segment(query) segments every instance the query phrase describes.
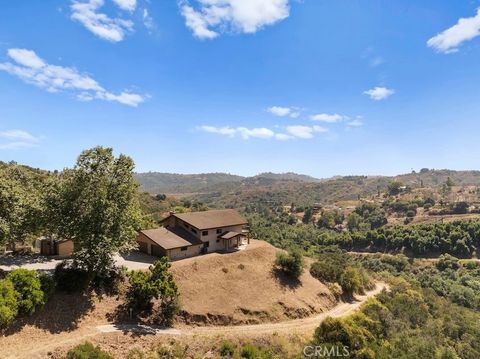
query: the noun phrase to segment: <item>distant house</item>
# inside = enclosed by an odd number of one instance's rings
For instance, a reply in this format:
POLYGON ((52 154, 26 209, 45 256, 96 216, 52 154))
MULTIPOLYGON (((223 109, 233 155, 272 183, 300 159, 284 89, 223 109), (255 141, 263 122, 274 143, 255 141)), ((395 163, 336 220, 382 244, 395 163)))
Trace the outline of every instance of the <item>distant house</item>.
POLYGON ((229 210, 215 210, 199 212, 181 213, 173 213, 163 220, 163 227, 155 229, 141 231, 137 237, 140 251, 155 256, 166 256, 172 259, 178 259, 190 257, 209 252, 234 250, 244 243, 245 239, 249 242, 248 232, 246 229, 248 223, 237 211, 228 209, 229 210))
POLYGON ((46 237, 39 239, 40 254, 45 255, 55 255, 61 257, 68 257, 72 255, 73 251, 73 247, 74 245, 72 240, 68 239, 59 239, 45 238, 46 237))

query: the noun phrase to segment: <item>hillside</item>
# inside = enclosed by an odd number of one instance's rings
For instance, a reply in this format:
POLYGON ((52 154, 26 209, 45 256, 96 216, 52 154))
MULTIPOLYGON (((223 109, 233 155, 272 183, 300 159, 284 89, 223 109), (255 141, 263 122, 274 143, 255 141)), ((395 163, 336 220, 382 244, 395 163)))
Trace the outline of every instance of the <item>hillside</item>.
POLYGON ((288 319, 305 317, 322 312, 334 305, 336 301, 326 286, 311 276, 306 270, 297 283, 273 272, 273 265, 276 255, 277 249, 264 241, 252 241, 251 245, 244 251, 228 254, 213 253, 205 256, 188 259, 172 263, 172 272, 180 289, 182 306, 184 311, 184 319, 187 323, 208 324, 233 324, 275 322, 288 319))
POLYGON ((153 194, 166 193, 189 193, 202 191, 210 186, 214 186, 223 183, 232 183, 240 182, 244 177, 223 173, 187 174, 162 173, 156 172, 148 172, 144 173, 138 173, 134 175, 140 185, 142 191, 148 192, 153 194))
POLYGON ((266 172, 250 177, 245 177, 224 173, 183 174, 153 172, 139 173, 134 175, 141 187, 141 190, 153 194, 163 193, 176 194, 180 194, 210 191, 220 188, 225 190, 234 188, 245 184, 260 183, 264 185, 271 184, 276 182, 289 181, 311 183, 321 182, 322 180, 307 175, 297 174, 292 172, 282 173, 276 173, 266 172))
POLYGON ((345 176, 321 180, 308 176, 291 173, 280 174, 266 173, 251 177, 242 177, 223 174, 189 175, 179 175, 148 173, 136 175, 142 190, 152 193, 175 193, 187 195, 192 199, 213 207, 227 207, 244 208, 248 206, 254 206, 258 208, 265 206, 276 206, 294 203, 298 206, 309 206, 315 203, 330 204, 340 201, 356 200, 360 197, 364 198, 385 191, 391 181, 397 180, 413 188, 423 188, 437 191, 448 178, 458 186, 480 185, 480 171, 469 171, 435 170, 422 169, 421 171, 395 176, 345 176))

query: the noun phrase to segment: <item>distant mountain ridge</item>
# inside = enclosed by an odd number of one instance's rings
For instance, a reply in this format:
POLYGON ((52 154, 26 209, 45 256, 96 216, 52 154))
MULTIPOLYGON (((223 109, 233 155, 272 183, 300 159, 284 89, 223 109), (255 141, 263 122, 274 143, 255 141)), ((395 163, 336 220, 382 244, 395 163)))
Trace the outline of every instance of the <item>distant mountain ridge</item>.
POLYGON ((152 172, 147 172, 143 173, 136 173, 135 177, 140 186, 142 191, 148 192, 153 194, 164 193, 190 193, 214 190, 218 186, 222 187, 225 186, 229 187, 235 184, 247 183, 252 184, 256 183, 266 185, 266 184, 280 181, 291 181, 311 183, 315 183, 324 181, 307 175, 297 174, 292 172, 280 173, 265 172, 251 177, 247 177, 225 173, 178 174, 174 173, 152 172))
POLYGON ((191 195, 191 197, 208 205, 223 207, 241 207, 251 203, 265 202, 286 203, 294 202, 298 204, 306 205, 318 202, 325 203, 330 203, 341 200, 352 200, 386 190, 389 183, 394 180, 398 180, 407 185, 414 187, 428 187, 435 188, 440 186, 450 178, 456 185, 473 185, 480 186, 480 171, 463 171, 422 169, 421 171, 395 176, 338 176, 327 179, 320 179, 309 176, 289 172, 279 174, 267 172, 250 177, 246 177, 222 173, 193 174, 189 175, 150 172, 136 174, 136 179, 141 184, 140 190, 154 194, 162 193, 191 195))

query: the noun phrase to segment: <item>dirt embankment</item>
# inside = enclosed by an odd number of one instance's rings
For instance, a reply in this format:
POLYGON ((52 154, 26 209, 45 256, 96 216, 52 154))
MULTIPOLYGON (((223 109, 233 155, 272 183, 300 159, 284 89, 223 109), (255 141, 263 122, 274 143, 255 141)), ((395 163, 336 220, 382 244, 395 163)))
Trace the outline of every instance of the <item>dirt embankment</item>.
POLYGON ((172 272, 180 289, 183 312, 182 319, 185 323, 203 325, 225 325, 248 324, 271 322, 307 317, 327 310, 336 304, 336 300, 326 286, 311 276, 307 269, 298 280, 292 280, 279 273, 275 272, 273 266, 276 255, 277 249, 265 242, 252 240, 250 245, 245 250, 234 253, 220 254, 215 253, 204 256, 192 258, 173 263, 172 272))

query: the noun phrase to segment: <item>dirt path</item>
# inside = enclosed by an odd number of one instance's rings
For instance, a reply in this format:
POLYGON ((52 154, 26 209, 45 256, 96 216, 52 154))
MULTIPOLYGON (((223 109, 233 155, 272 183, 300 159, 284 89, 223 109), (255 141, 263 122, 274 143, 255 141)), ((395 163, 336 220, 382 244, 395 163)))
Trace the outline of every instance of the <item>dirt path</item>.
POLYGON ((7 352, 0 352, 0 358, 16 359, 23 358, 46 358, 49 352, 57 348, 66 346, 70 347, 76 344, 103 334, 114 333, 135 333, 146 335, 185 336, 202 335, 213 336, 225 334, 233 334, 252 335, 276 333, 290 333, 295 332, 299 333, 312 332, 327 316, 340 317, 348 315, 357 309, 368 299, 378 294, 387 286, 383 283, 377 283, 377 287, 364 295, 358 296, 354 302, 348 303, 342 303, 321 314, 311 317, 275 323, 233 326, 190 327, 172 328, 164 328, 148 326, 123 324, 89 325, 73 331, 47 335, 41 338, 34 338, 28 343, 23 342, 7 348, 7 352))
POLYGON ((118 324, 97 326, 97 330, 102 333, 127 332, 132 332, 144 334, 167 335, 171 335, 175 336, 182 335, 207 335, 230 334, 260 334, 301 331, 304 332, 313 330, 327 317, 340 317, 348 315, 357 309, 368 299, 380 293, 387 286, 383 283, 378 283, 376 288, 362 296, 358 296, 354 302, 342 303, 325 312, 315 316, 276 323, 232 326, 189 327, 183 328, 166 328, 136 325, 118 324))

